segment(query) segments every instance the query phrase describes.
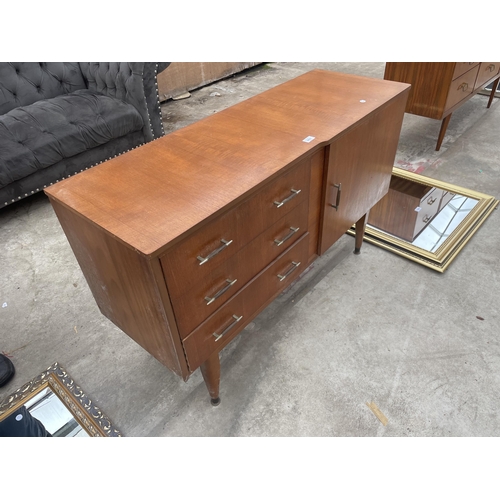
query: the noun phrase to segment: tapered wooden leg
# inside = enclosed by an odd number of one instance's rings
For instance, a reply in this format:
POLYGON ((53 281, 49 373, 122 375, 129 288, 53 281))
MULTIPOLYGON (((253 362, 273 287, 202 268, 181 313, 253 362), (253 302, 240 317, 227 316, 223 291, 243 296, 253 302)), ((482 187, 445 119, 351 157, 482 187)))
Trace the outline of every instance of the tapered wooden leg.
POLYGON ((219 392, 220 376, 220 364, 219 355, 217 351, 201 365, 200 369, 204 380, 211 398, 211 405, 216 406, 220 404, 219 392))
POLYGON ((497 88, 500 80, 500 77, 493 82, 492 90, 490 94, 489 100, 487 106, 488 109, 491 105, 497 88))
POLYGON ((354 254, 360 254, 360 249, 362 244, 366 226, 368 218, 369 212, 365 213, 356 223, 355 228, 355 247, 354 254))
POLYGON ((445 135, 449 122, 451 118, 452 114, 451 113, 443 119, 440 130, 437 143, 436 150, 437 151, 439 151, 445 135))

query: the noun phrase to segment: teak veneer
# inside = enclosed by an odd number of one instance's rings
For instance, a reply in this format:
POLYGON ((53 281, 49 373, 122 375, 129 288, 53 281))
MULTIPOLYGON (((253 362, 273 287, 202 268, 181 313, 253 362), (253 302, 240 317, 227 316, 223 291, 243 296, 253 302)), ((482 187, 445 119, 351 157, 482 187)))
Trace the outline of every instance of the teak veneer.
POLYGON ((388 191, 408 93, 407 84, 318 70, 314 70, 207 118, 45 189, 101 312, 164 365, 185 380, 200 367, 214 405, 219 403, 220 352, 246 325, 357 221, 355 249, 359 253, 368 212, 388 191))
POLYGON ((385 67, 384 78, 387 80, 403 82, 411 84, 411 88, 405 112, 442 121, 436 147, 437 152, 441 147, 452 113, 491 82, 494 82, 487 106, 489 108, 491 104, 500 79, 500 63, 476 62, 388 62, 385 67))

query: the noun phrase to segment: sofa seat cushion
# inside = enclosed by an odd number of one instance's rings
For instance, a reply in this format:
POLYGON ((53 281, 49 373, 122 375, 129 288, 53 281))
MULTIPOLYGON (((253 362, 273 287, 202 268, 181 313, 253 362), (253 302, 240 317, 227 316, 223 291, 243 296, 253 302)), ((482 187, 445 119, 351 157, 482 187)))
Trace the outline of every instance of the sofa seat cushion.
POLYGON ((128 134, 143 129, 143 119, 135 107, 121 100, 86 89, 82 89, 69 94, 59 96, 14 109, 0 116, 0 188, 56 163, 63 159, 74 156, 128 134))

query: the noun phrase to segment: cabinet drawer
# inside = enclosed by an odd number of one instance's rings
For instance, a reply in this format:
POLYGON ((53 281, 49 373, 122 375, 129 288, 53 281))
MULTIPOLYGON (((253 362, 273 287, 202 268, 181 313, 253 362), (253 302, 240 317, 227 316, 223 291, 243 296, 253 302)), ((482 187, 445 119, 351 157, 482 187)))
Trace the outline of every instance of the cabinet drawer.
POLYGON ((419 235, 432 220, 436 215, 438 211, 439 205, 439 201, 437 201, 435 205, 431 206, 424 207, 418 214, 416 219, 413 240, 419 235))
POLYGON ((473 92, 479 66, 477 66, 467 72, 456 79, 452 81, 449 91, 445 107, 445 111, 451 108, 467 97, 473 92))
POLYGON ((235 254, 262 232, 295 208, 309 197, 309 185, 310 179, 309 158, 262 188, 258 193, 214 220, 201 227, 190 236, 179 243, 160 258, 169 291, 172 297, 186 292, 190 286, 185 284, 204 280, 216 267, 235 254))
POLYGON ((475 89, 481 88, 483 86, 500 72, 500 62, 485 62, 480 65, 475 86, 475 89))
POLYGON ((434 208, 438 207, 441 200, 444 194, 444 190, 437 188, 432 188, 422 199, 419 206, 423 209, 429 206, 434 206, 434 208))
POLYGON ((246 286, 230 299, 217 311, 188 336, 183 342, 190 370, 194 371, 213 353, 219 351, 226 345, 272 300, 299 276, 304 270, 306 265, 308 252, 308 232, 301 239, 292 246, 257 276, 246 286))
POLYGON ((455 66, 455 67, 453 75, 452 80, 454 80, 468 71, 479 64, 479 62, 457 62, 455 66))
POLYGON ((234 255, 226 260, 203 280, 190 281, 191 288, 185 293, 171 299, 181 337, 185 338, 190 332, 223 304, 271 262, 275 260, 280 254, 294 243, 307 231, 308 203, 304 202, 287 214, 234 255))

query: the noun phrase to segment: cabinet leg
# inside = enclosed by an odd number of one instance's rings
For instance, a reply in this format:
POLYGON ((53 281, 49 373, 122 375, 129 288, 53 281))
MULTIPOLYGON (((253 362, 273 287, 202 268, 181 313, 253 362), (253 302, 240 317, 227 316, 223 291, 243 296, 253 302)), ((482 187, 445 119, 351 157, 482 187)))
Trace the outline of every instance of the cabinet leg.
POLYGON ((442 122, 438 138, 436 149, 436 151, 439 151, 445 135, 449 122, 451 118, 452 114, 450 114, 444 118, 442 122))
POLYGON ((220 404, 219 392, 220 376, 220 364, 219 355, 217 351, 201 365, 200 369, 204 380, 211 398, 211 405, 216 406, 220 404))
POLYGON ((490 108, 491 105, 497 88, 500 80, 500 77, 493 82, 493 84, 492 89, 487 106, 487 108, 490 108))
POLYGON ((362 244, 369 213, 368 212, 362 216, 356 223, 355 228, 355 247, 354 254, 359 255, 360 253, 360 249, 362 244))

